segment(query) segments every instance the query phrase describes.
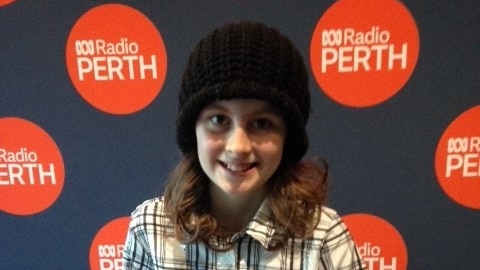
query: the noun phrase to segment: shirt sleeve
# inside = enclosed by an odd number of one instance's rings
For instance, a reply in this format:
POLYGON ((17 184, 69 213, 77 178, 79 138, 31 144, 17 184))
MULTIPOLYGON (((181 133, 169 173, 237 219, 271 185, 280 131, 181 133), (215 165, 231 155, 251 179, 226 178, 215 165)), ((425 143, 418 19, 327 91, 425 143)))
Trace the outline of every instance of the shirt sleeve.
POLYGON ((125 245, 123 252, 123 256, 122 261, 124 270, 142 269, 143 270, 154 270, 153 262, 144 227, 141 221, 143 216, 145 215, 141 208, 137 208, 132 214, 127 234, 125 245))
POLYGON ((362 270, 366 269, 365 264, 363 264, 362 258, 354 241, 344 222, 337 213, 327 210, 322 211, 322 215, 327 215, 331 217, 330 224, 326 232, 325 239, 320 254, 321 258, 320 259, 325 269, 348 270, 362 270))

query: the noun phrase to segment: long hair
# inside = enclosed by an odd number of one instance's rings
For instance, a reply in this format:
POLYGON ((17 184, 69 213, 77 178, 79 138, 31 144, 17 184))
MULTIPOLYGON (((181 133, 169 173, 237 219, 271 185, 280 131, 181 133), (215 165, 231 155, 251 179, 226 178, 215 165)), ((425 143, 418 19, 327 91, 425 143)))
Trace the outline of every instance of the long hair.
MULTIPOLYGON (((319 208, 325 203, 327 190, 328 166, 324 160, 311 160, 290 164, 282 163, 275 173, 267 183, 269 190, 267 194, 267 199, 271 209, 274 223, 283 227, 285 232, 283 241, 271 248, 274 249, 282 246, 291 237, 305 238, 311 235, 320 219, 320 213, 319 208)), ((186 154, 171 174, 164 193, 165 208, 174 226, 175 237, 180 242, 185 244, 200 241, 208 244, 208 239, 217 230, 217 223, 214 217, 210 215, 209 180, 202 169, 196 154, 186 154)))

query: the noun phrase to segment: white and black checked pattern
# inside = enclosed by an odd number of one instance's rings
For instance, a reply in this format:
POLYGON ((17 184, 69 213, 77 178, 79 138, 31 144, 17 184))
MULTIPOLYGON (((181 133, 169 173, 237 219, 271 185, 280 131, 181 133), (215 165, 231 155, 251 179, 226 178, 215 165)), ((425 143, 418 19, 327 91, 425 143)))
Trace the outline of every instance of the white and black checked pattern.
POLYGON ((225 269, 292 270, 316 270, 323 269, 352 270, 363 269, 361 258, 348 230, 343 222, 335 211, 326 207, 322 207, 321 219, 313 235, 306 240, 298 239, 290 239, 287 245, 274 251, 269 251, 265 248, 282 238, 281 229, 274 226, 269 217, 269 209, 266 203, 261 206, 245 231, 240 232, 225 240, 212 237, 209 243, 219 246, 234 242, 234 248, 223 252, 212 251, 203 242, 183 246, 173 238, 173 227, 164 213, 163 198, 154 198, 143 203, 133 212, 130 224, 123 255, 124 270, 135 269, 216 269, 221 270, 225 269))

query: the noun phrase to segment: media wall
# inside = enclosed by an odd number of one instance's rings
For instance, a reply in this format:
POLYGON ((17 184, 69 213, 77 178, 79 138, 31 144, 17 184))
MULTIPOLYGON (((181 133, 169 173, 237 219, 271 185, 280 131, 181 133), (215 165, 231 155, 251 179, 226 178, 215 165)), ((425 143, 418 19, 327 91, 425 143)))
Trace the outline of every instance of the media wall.
POLYGON ((454 269, 471 270, 480 269, 480 6, 477 0, 439 1, 355 0, 323 1, 228 1, 160 0, 126 1, 54 1, 0 0, 0 269, 121 269, 121 256, 130 214, 142 201, 162 194, 167 176, 181 157, 175 139, 175 117, 181 77, 188 56, 197 42, 212 30, 227 23, 243 20, 260 21, 279 30, 291 39, 303 54, 309 73, 313 112, 308 123, 310 146, 306 158, 319 156, 327 160, 331 169, 328 205, 339 212, 349 227, 369 269, 454 269))

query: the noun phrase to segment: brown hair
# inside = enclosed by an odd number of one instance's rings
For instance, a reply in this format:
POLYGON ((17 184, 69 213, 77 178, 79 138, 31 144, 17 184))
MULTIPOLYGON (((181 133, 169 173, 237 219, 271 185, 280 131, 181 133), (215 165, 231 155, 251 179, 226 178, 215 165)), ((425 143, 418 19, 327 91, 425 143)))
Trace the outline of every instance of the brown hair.
MULTIPOLYGON (((318 209, 324 204, 326 198, 328 171, 328 166, 324 160, 311 160, 288 164, 283 162, 268 183, 270 190, 267 197, 275 223, 285 228, 285 237, 282 243, 271 248, 281 247, 291 237, 297 236, 303 238, 310 236, 318 223, 320 218, 318 209)), ((209 214, 210 198, 208 188, 209 180, 201 168, 196 152, 184 156, 171 175, 164 194, 166 211, 174 226, 176 239, 182 243, 190 243, 198 241, 208 242, 208 238, 217 230, 217 223, 214 217, 209 214)))

